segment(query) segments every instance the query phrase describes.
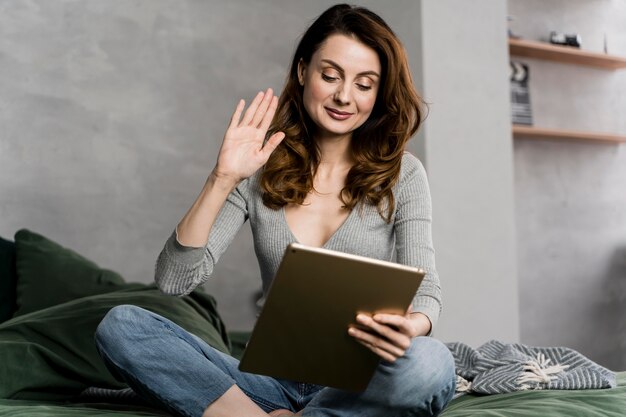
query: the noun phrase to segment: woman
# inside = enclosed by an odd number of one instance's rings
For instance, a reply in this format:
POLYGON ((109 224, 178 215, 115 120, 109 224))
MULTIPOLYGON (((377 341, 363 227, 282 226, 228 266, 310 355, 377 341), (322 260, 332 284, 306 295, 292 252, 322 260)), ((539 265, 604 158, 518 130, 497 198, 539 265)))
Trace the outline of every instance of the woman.
POLYGON ((430 196, 424 169, 416 158, 405 151, 405 144, 422 122, 421 102, 412 85, 405 52, 394 33, 379 16, 364 8, 338 4, 324 12, 306 31, 295 52, 288 78, 279 100, 270 89, 257 95, 244 113, 245 101, 239 101, 228 127, 215 166, 199 196, 165 244, 156 264, 156 282, 165 294, 186 295, 208 278, 215 264, 246 220, 250 220, 266 293, 288 243, 295 242, 389 260, 395 251, 397 262, 423 268, 428 272, 406 315, 357 316, 355 321, 371 330, 367 333, 351 326, 348 333, 383 359, 365 392, 357 393, 238 372, 236 360, 214 349, 166 319, 132 305, 112 308, 99 327, 95 338, 103 358, 135 391, 178 415, 212 417, 287 415, 320 416, 437 416, 454 392, 454 363, 445 345, 429 337, 441 309, 439 282, 435 268, 430 226, 430 196))

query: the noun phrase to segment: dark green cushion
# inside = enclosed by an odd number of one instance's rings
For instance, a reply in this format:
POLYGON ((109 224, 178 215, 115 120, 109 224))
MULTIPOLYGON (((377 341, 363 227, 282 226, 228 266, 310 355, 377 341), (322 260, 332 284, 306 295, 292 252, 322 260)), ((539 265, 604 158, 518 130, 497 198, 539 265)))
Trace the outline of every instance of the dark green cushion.
POLYGON ((14 242, 6 240, 0 237, 0 323, 4 322, 12 317, 15 309, 16 285, 15 254, 16 251, 14 242))
POLYGON ((26 229, 21 229, 15 235, 17 284, 16 289, 16 306, 15 317, 82 297, 106 293, 116 290, 119 286, 124 284, 123 278, 115 272, 101 268, 93 262, 41 235, 26 229))
POLYGON ((230 342, 230 354, 237 359, 241 360, 247 344, 251 336, 251 331, 232 331, 228 333, 228 338, 230 342))
MULTIPOLYGON (((164 295, 152 284, 128 283, 111 292, 78 299, 17 317, 0 324, 0 398, 65 401, 73 399, 88 386, 117 389, 127 386, 110 374, 97 352, 94 340, 96 328, 104 316, 112 307, 122 304, 131 304, 150 310, 171 320, 222 352, 229 352, 229 341, 226 331, 217 311, 215 301, 210 295, 197 291, 192 292, 189 296, 175 297, 164 295)), ((86 412, 82 415, 96 416, 101 414, 86 412)), ((16 414, 3 414, 0 407, 0 416, 16 414)), ((176 372, 176 364, 172 364, 172 369, 176 372)), ((22 416, 32 416, 26 411, 22 416)))

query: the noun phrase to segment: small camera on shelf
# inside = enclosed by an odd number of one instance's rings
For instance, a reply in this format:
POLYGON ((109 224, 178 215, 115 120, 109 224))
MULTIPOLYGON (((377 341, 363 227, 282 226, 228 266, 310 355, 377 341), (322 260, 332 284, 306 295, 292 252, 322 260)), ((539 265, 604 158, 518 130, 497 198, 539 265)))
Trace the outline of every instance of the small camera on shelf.
POLYGON ((567 34, 559 33, 553 30, 550 34, 550 43, 559 45, 570 46, 580 48, 581 44, 581 39, 580 35, 576 34, 567 34))

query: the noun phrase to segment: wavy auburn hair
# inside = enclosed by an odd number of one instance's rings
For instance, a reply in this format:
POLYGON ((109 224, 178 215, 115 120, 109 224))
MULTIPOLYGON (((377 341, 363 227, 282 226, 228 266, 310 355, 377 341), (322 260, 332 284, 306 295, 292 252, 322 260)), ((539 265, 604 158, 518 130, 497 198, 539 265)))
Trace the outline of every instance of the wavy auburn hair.
POLYGON ((353 132, 350 146, 355 163, 348 173, 345 187, 341 190, 341 198, 346 209, 353 210, 357 204, 369 203, 376 206, 379 214, 389 223, 396 206, 391 189, 399 178, 402 157, 407 141, 417 130, 423 118, 423 102, 416 92, 412 81, 405 50, 395 34, 382 18, 366 8, 340 4, 328 9, 317 18, 303 35, 296 49, 282 94, 279 99, 277 111, 266 137, 282 130, 286 136, 267 161, 262 171, 260 183, 263 193, 263 202, 269 208, 278 209, 289 203, 302 204, 306 196, 313 188, 313 179, 320 161, 320 153, 313 137, 316 127, 304 108, 303 99, 303 88, 298 81, 298 64, 301 60, 308 66, 313 55, 330 35, 343 34, 354 38, 376 51, 380 61, 382 71, 380 85, 374 107, 368 119, 353 132))

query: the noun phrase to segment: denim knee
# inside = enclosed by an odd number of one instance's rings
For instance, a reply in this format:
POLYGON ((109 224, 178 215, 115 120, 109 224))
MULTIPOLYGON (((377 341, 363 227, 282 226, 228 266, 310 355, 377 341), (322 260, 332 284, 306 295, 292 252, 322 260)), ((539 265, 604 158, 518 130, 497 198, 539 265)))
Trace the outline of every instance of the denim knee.
MULTIPOLYGON (((428 410, 430 416, 439 414, 451 399, 454 393, 456 377, 455 372, 454 360, 448 348, 441 342, 430 337, 416 337, 403 357, 398 360, 399 372, 395 394, 389 399, 393 408, 405 410, 428 410)), ((398 414, 401 415, 414 415, 412 412, 398 414)))
POLYGON ((120 305, 113 308, 107 313, 98 326, 95 333, 95 342, 100 352, 106 352, 108 356, 112 356, 115 352, 114 351, 124 350, 125 345, 131 342, 131 336, 136 333, 137 327, 142 321, 142 317, 149 317, 149 312, 139 307, 132 305, 120 305))

